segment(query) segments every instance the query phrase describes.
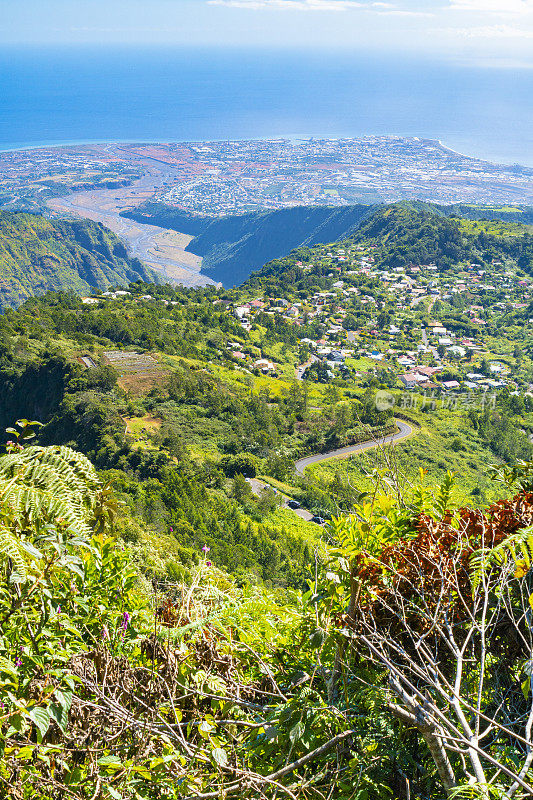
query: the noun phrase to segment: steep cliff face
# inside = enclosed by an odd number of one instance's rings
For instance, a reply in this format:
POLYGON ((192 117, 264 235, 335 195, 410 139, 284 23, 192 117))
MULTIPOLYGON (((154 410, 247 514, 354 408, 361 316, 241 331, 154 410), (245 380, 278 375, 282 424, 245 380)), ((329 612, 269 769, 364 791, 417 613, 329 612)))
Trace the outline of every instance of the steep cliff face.
POLYGON ((117 236, 100 224, 86 220, 50 220, 37 214, 0 212, 0 308, 15 307, 30 297, 42 294, 48 290, 70 290, 80 293, 89 292, 94 288, 104 291, 109 285, 127 284, 138 279, 161 283, 160 277, 137 259, 129 259, 125 246, 117 236))
POLYGON ((229 286, 242 283, 252 272, 270 260, 286 255, 297 246, 318 244, 345 238, 355 231, 362 220, 372 213, 374 206, 358 205, 339 208, 325 207, 298 207, 269 212, 253 212, 245 214, 215 218, 194 216, 161 204, 151 203, 123 215, 138 221, 174 229, 195 237, 185 249, 203 257, 203 271, 213 279, 229 286))
POLYGON ((225 285, 239 284, 249 276, 251 272, 270 260, 285 255, 298 246, 325 243, 345 238, 350 235, 370 212, 370 206, 348 206, 342 209, 300 207, 259 214, 251 214, 213 221, 205 230, 191 242, 188 249, 204 257, 203 270, 216 280, 220 281, 225 285))

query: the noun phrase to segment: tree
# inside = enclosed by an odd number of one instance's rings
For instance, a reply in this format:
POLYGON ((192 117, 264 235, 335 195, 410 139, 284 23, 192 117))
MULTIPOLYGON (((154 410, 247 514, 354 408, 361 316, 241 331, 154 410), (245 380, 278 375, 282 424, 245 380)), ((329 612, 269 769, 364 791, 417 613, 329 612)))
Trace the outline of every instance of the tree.
POLYGON ((281 505, 281 497, 271 486, 264 486, 257 501, 257 509, 262 516, 266 515, 272 512, 281 505))
POLYGON ((379 329, 383 331, 390 323, 390 312, 387 310, 383 310, 378 314, 377 321, 377 325, 379 329))
POLYGON ((326 388, 324 392, 324 400, 325 404, 330 405, 334 405, 339 402, 341 396, 338 387, 330 383, 326 388))
POLYGON ((292 458, 285 453, 273 453, 267 460, 265 466, 265 470, 268 475, 270 475, 278 480, 283 481, 294 472, 294 462, 292 458))
POLYGON ((253 495, 251 487, 244 476, 240 473, 235 475, 233 480, 232 495, 239 504, 244 505, 252 500, 253 495))
POLYGON ((342 557, 338 559, 337 583, 346 586, 346 607, 337 618, 338 639, 343 645, 337 652, 337 674, 356 681, 362 658, 386 678, 381 682, 383 706, 405 725, 416 730, 425 743, 448 797, 454 797, 469 785, 472 797, 489 798, 533 797, 533 634, 530 618, 530 604, 533 599, 533 535, 527 528, 533 517, 533 499, 529 493, 519 493, 513 500, 497 503, 487 512, 469 510, 449 511, 451 482, 449 478, 433 500, 418 489, 417 508, 409 525, 410 508, 389 506, 380 529, 374 519, 374 539, 355 537, 351 529, 365 530, 361 520, 341 528, 342 557))
POLYGON ((233 477, 239 474, 245 477, 255 477, 257 473, 258 463, 257 459, 253 455, 246 453, 240 453, 242 454, 225 456, 221 461, 221 467, 227 477, 233 477))

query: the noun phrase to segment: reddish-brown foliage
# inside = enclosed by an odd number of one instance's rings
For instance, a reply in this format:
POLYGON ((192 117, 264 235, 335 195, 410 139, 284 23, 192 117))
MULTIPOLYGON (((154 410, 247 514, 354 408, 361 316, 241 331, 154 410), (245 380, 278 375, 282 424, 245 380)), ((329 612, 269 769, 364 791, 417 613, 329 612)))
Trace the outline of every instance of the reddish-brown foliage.
POLYGON ((377 559, 361 554, 355 566, 356 577, 371 591, 375 599, 359 605, 359 611, 367 613, 371 610, 373 617, 395 629, 394 617, 401 599, 404 615, 413 601, 418 607, 421 602, 429 614, 418 614, 412 621, 414 629, 424 629, 424 618, 429 619, 437 604, 444 601, 449 614, 453 609, 456 623, 468 608, 472 594, 472 579, 471 559, 473 554, 482 548, 492 548, 516 532, 533 524, 533 493, 520 493, 512 499, 499 501, 484 511, 462 507, 455 518, 449 513, 437 522, 426 514, 420 514, 414 521, 415 536, 404 539, 384 548, 377 559))

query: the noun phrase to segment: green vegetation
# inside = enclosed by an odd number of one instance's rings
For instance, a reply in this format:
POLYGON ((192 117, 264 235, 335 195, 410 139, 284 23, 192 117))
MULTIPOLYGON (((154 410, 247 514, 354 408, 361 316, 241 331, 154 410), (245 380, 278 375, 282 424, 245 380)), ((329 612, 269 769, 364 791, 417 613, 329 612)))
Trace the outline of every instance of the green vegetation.
POLYGON ((186 575, 195 562, 195 554, 205 542, 212 548, 216 563, 247 581, 264 581, 278 585, 300 585, 309 556, 309 525, 287 526, 282 515, 261 498, 238 496, 234 484, 236 476, 270 470, 281 479, 294 471, 294 457, 310 449, 348 441, 359 431, 358 413, 365 408, 355 401, 340 414, 327 402, 321 411, 307 411, 307 395, 295 381, 272 395, 268 389, 276 380, 257 376, 240 374, 212 331, 240 335, 240 329, 212 305, 212 291, 184 292, 150 287, 161 298, 148 303, 135 301, 147 291, 143 284, 131 285, 132 298, 86 307, 74 296, 54 294, 29 302, 16 311, 7 311, 0 319, 4 346, 0 369, 2 380, 2 406, 0 424, 8 425, 17 415, 40 419, 46 423, 39 435, 42 443, 58 442, 75 446, 91 457, 135 516, 143 519, 143 526, 124 523, 123 538, 133 544, 146 574, 156 577, 186 575), (159 363, 169 365, 168 371, 158 373, 140 394, 128 389, 128 375, 120 375, 106 363, 105 353, 122 351, 125 342, 132 348, 156 344, 165 352, 159 363), (84 369, 76 356, 89 353, 96 367, 84 369))
POLYGON ((33 214, 0 212, 0 308, 16 306, 32 296, 40 295, 49 290, 60 290, 90 293, 94 289, 102 291, 115 284, 125 285, 139 278, 150 281, 159 281, 158 276, 137 259, 130 259, 122 241, 110 231, 100 224, 85 220, 67 221, 49 220, 42 216, 33 214))
POLYGON ((430 206, 423 210, 414 210, 407 206, 399 204, 382 208, 361 225, 353 240, 377 246, 376 264, 391 267, 401 267, 410 263, 423 264, 435 263, 440 269, 448 268, 459 262, 471 261, 482 265, 505 256, 516 258, 518 265, 525 271, 531 273, 533 269, 533 236, 522 225, 506 223, 478 223, 440 215, 430 206))
MULTIPOLYGON (((0 429, 7 428, 0 461, 0 791, 19 800, 145 800, 244 797, 254 800, 395 800, 469 797, 490 800, 533 796, 531 749, 531 659, 533 432, 533 356, 530 327, 529 235, 520 225, 449 217, 412 204, 377 210, 349 240, 297 250, 267 265, 239 289, 182 289, 136 281, 124 292, 83 303, 74 291, 47 293, 0 314, 0 429), (394 432, 394 416, 410 421, 414 435, 391 448, 381 446, 343 461, 327 460, 296 475, 295 459, 394 432)), ((86 251, 96 249, 98 225, 86 251)))
POLYGON ((147 583, 137 565, 135 545, 114 537, 136 521, 123 512, 88 460, 68 447, 24 447, 29 425, 21 420, 0 463, 0 753, 0 783, 4 795, 22 800, 90 799, 97 797, 177 800, 220 796, 272 800, 282 793, 298 800, 320 800, 326 792, 339 800, 411 797, 527 797, 533 793, 530 760, 525 749, 531 712, 529 606, 531 599, 531 464, 520 464, 497 475, 515 498, 494 504, 487 513, 457 507, 450 476, 431 492, 418 485, 404 493, 372 491, 357 501, 352 515, 331 522, 327 542, 308 554, 307 587, 284 595, 239 585, 212 564, 209 545, 198 548, 194 568, 172 581, 147 583), (491 735, 478 737, 488 724, 491 735))
MULTIPOLYGON (((325 491, 336 494, 340 510, 347 506, 359 492, 370 490, 376 481, 383 487, 393 482, 402 493, 421 481, 425 486, 434 486, 439 482, 443 473, 450 472, 457 476, 456 497, 460 503, 482 505, 489 504, 499 491, 492 480, 488 467, 497 460, 498 454, 494 451, 500 442, 498 438, 493 439, 494 449, 465 414, 436 409, 428 414, 411 414, 415 428, 415 434, 410 438, 392 447, 370 450, 363 454, 347 459, 336 459, 313 466, 308 470, 325 491)), ((527 442, 521 439, 514 456, 524 455, 523 447, 527 449, 527 442)), ((513 430, 516 436, 518 430, 515 423, 513 430)))
POLYGON ((524 269, 530 271, 532 262, 531 234, 528 228, 533 222, 532 208, 499 208, 463 205, 445 206, 414 201, 406 201, 389 206, 377 205, 352 205, 339 208, 321 207, 299 207, 271 212, 259 212, 215 218, 196 215, 156 202, 148 202, 131 211, 123 212, 123 216, 142 222, 172 229, 194 236, 187 249, 203 258, 203 267, 211 277, 227 286, 239 284, 266 262, 286 256, 294 249, 354 237, 355 241, 377 242, 381 249, 380 256, 384 265, 395 266, 405 263, 405 253, 413 263, 436 263, 443 266, 468 258, 482 261, 498 253, 520 258, 524 269))

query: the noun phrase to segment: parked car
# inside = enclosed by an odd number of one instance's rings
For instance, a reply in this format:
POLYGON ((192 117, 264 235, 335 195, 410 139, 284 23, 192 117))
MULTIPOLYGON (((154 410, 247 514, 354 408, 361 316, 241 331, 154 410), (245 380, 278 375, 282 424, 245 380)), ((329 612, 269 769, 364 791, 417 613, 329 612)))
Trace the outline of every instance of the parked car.
POLYGON ((289 500, 287 504, 289 508, 293 509, 297 509, 301 508, 301 504, 298 501, 294 500, 289 500))
POLYGON ((317 524, 323 525, 324 523, 325 525, 325 520, 324 518, 317 515, 313 516, 311 521, 317 524))

